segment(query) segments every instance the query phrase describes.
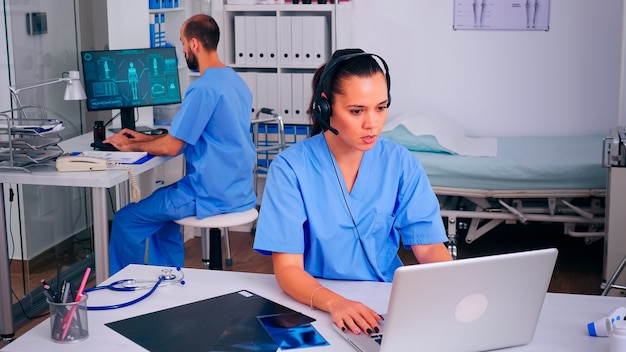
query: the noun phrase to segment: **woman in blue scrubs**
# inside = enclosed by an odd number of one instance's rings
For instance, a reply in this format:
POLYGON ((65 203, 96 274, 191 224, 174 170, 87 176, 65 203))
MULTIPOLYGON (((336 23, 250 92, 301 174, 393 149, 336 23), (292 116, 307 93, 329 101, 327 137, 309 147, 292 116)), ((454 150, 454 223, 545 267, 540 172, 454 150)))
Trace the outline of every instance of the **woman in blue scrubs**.
POLYGON ((352 301, 322 286, 315 278, 392 282, 394 270, 402 265, 397 253, 400 242, 412 250, 418 262, 425 263, 452 260, 445 243, 447 239, 437 200, 421 164, 405 147, 380 137, 390 102, 390 78, 387 65, 381 57, 354 48, 336 51, 329 62, 318 69, 313 79, 314 94, 309 110, 313 117, 313 136, 288 148, 274 159, 269 170, 264 190, 254 246, 260 253, 272 255, 274 271, 278 283, 283 290, 298 301, 330 313, 334 323, 343 330, 349 329, 356 333, 377 331, 381 316, 360 302, 352 301))

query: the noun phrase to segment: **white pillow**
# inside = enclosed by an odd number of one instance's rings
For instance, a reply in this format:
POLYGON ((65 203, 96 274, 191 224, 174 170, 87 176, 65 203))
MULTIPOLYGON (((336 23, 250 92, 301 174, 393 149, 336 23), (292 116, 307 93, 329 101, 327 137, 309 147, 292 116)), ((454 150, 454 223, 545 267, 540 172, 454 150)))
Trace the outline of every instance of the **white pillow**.
POLYGON ((440 117, 434 117, 421 114, 403 114, 388 119, 382 131, 389 131, 395 129, 398 125, 402 125, 415 136, 431 135, 435 137, 440 145, 456 154, 470 156, 484 156, 495 157, 497 154, 497 138, 479 138, 467 137, 463 128, 456 123, 447 119, 440 117))

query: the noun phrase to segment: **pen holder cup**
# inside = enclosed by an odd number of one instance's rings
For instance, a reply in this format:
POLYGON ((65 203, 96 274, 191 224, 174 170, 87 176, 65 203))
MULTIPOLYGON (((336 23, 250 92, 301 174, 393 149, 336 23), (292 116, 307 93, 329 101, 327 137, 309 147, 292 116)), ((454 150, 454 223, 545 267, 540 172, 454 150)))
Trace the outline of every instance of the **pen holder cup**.
POLYGON ((87 304, 88 294, 83 294, 80 301, 76 302, 59 303, 48 300, 50 315, 51 338, 54 342, 61 343, 75 343, 86 339, 89 335, 88 327, 87 304))

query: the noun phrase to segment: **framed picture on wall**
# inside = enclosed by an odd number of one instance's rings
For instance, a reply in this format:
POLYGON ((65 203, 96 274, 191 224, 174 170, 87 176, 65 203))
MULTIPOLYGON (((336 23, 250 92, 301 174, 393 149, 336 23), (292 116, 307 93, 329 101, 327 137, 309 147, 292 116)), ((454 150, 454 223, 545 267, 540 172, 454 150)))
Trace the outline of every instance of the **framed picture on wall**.
POLYGON ((454 21, 453 28, 456 30, 513 30, 546 31, 549 29, 549 16, 550 0, 454 0, 454 21))

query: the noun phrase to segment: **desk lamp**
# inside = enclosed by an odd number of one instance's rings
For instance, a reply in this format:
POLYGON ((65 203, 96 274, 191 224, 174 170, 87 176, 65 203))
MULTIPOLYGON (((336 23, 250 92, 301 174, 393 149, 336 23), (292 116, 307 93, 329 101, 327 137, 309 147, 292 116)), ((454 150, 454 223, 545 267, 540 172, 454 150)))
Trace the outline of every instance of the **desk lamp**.
POLYGON ((9 89, 19 107, 23 107, 19 99, 18 95, 21 91, 62 82, 67 82, 67 83, 64 95, 64 100, 86 100, 86 95, 80 80, 80 75, 79 71, 68 71, 62 73, 61 77, 29 86, 21 87, 19 88, 15 86, 9 86, 9 89))

